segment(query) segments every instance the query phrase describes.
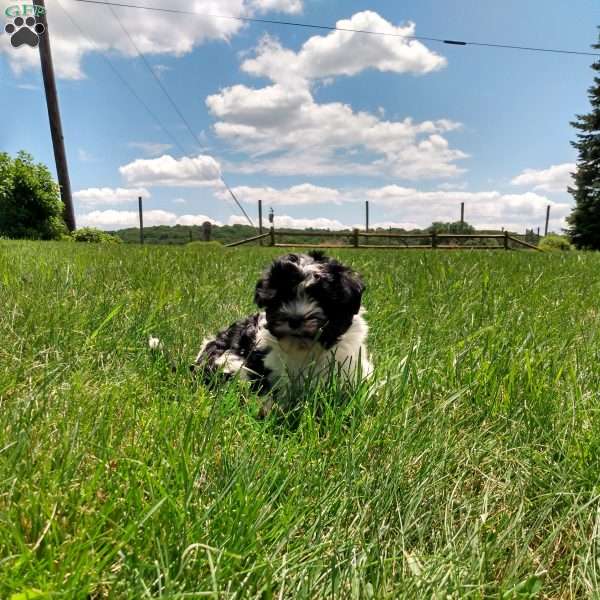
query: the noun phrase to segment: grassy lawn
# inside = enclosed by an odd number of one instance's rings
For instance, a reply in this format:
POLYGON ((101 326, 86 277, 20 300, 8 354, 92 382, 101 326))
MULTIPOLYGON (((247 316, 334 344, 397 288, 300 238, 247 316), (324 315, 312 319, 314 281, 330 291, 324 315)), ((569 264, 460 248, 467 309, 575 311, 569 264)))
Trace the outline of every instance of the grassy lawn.
POLYGON ((192 381, 187 371, 203 336, 252 311, 252 291, 260 270, 275 252, 265 249, 100 247, 71 244, 0 242, 0 598, 16 598, 416 598, 561 598, 593 595, 600 587, 600 254, 545 255, 526 252, 340 252, 365 278, 371 349, 380 379, 388 379, 380 388, 358 387, 342 405, 336 388, 310 390, 297 424, 255 419, 259 401, 239 383, 210 392, 192 381), (146 345, 149 334, 161 337, 170 356, 151 354, 146 345))

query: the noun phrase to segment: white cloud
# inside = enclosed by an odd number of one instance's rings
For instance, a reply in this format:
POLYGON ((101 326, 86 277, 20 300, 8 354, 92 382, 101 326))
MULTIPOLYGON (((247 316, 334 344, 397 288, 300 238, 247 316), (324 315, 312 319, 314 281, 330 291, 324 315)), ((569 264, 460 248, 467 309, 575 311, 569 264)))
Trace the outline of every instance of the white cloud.
POLYGON ((448 177, 459 175, 463 171, 454 163, 468 156, 459 150, 451 149, 442 134, 458 128, 459 124, 446 119, 416 123, 410 118, 399 121, 385 121, 369 113, 354 111, 349 105, 336 102, 322 104, 316 103, 308 89, 289 88, 279 83, 260 89, 253 89, 243 85, 233 86, 207 98, 207 107, 219 119, 214 128, 218 136, 231 142, 235 147, 254 156, 238 168, 246 172, 264 171, 276 174, 375 174, 384 173, 409 179, 448 177))
MULTIPOLYGON (((503 226, 508 229, 522 232, 527 228, 543 226, 547 204, 551 206, 550 230, 559 231, 565 225, 564 220, 571 210, 571 204, 550 201, 547 197, 531 192, 516 194, 503 194, 497 191, 462 192, 456 191, 426 191, 394 185, 377 188, 338 190, 313 186, 314 190, 327 189, 333 199, 332 205, 345 204, 344 214, 354 214, 353 222, 362 218, 364 200, 369 199, 371 207, 371 227, 412 229, 425 227, 436 221, 455 221, 459 219, 461 202, 465 202, 465 217, 468 222, 482 229, 498 229, 503 226)), ((282 228, 319 228, 337 230, 364 226, 360 224, 352 225, 350 219, 345 222, 339 218, 340 208, 336 207, 332 215, 314 218, 275 214, 275 226, 282 228)), ((138 223, 138 211, 96 210, 78 217, 78 223, 82 226, 88 225, 108 229, 136 227, 138 223)), ((146 210, 144 214, 144 222, 149 226, 153 225, 200 224, 207 220, 215 224, 221 224, 207 215, 197 214, 178 215, 172 212, 163 210, 146 210)), ((243 199, 247 201, 265 192, 265 188, 248 188, 243 199)), ((310 194, 309 183, 293 187, 305 190, 304 205, 308 207, 310 194)), ((267 188, 275 199, 281 197, 293 188, 278 190, 267 188)), ((247 224, 246 218, 235 215, 228 220, 229 224, 247 224)))
POLYGON ((128 145, 129 147, 140 150, 146 155, 151 157, 155 157, 160 155, 166 152, 172 148, 172 144, 155 142, 130 142, 128 145))
POLYGON ((438 185, 437 188, 441 190, 451 191, 454 190, 465 190, 468 186, 467 182, 446 182, 438 185))
POLYGON ((171 201, 175 204, 184 204, 188 201, 184 198, 179 197, 174 199, 171 201))
MULTIPOLYGON (((77 221, 79 226, 88 226, 111 230, 139 226, 139 216, 137 211, 103 210, 105 211, 93 211, 89 213, 78 216, 77 221)), ((183 215, 179 216, 171 212, 162 210, 146 210, 143 215, 145 226, 168 225, 198 225, 208 221, 216 225, 223 224, 205 215, 183 215)))
POLYGON ((176 218, 176 224, 189 226, 192 225, 201 225, 205 222, 209 222, 215 225, 221 226, 223 224, 221 222, 205 215, 201 214, 192 215, 191 213, 186 215, 181 215, 176 218))
POLYGON ((344 75, 353 76, 367 69, 399 73, 426 73, 443 68, 447 63, 445 58, 430 50, 420 42, 408 38, 415 34, 415 23, 396 27, 375 12, 369 10, 354 14, 351 18, 337 21, 336 28, 383 32, 390 35, 371 35, 346 31, 334 31, 325 36, 312 36, 298 52, 283 48, 278 41, 269 36, 264 36, 257 49, 255 57, 243 62, 241 69, 253 75, 266 77, 276 82, 304 81, 344 75))
POLYGON ((94 162, 94 158, 92 154, 82 148, 78 148, 78 152, 77 150, 78 157, 81 162, 94 162))
POLYGON ((138 159, 119 168, 119 172, 129 184, 148 186, 184 186, 188 187, 203 186, 220 186, 221 169, 219 164, 213 157, 206 155, 199 155, 195 157, 184 157, 177 159, 169 155, 164 155, 154 159, 138 159))
POLYGON ((78 191, 73 194, 74 199, 85 205, 106 205, 119 204, 137 201, 138 197, 149 198, 150 194, 148 190, 144 188, 111 188, 105 187, 103 188, 90 188, 78 191))
POLYGON ((18 84, 15 86, 19 89, 30 91, 41 91, 42 88, 39 85, 26 83, 20 83, 22 84, 18 84))
POLYGON ((171 71, 172 67, 162 64, 156 64, 152 66, 153 71, 155 72, 158 77, 162 79, 163 75, 167 72, 171 71))
MULTIPOLYGON (((341 195, 339 191, 333 188, 316 186, 309 183, 305 183, 284 189, 277 189, 270 187, 258 187, 240 186, 232 188, 235 195, 242 201, 248 203, 255 203, 260 199, 266 205, 290 205, 327 204, 339 204, 341 200, 341 195)), ((224 198, 229 197, 228 192, 218 192, 219 197, 224 198)))
MULTIPOLYGON (((390 229, 388 228, 397 229, 403 229, 407 230, 418 229, 421 227, 419 225, 413 222, 382 221, 381 221, 370 224, 370 229, 390 229)), ((365 224, 362 224, 357 227, 363 228, 365 224)))
MULTIPOLYGON (((202 15, 248 16, 257 11, 277 10, 296 13, 301 0, 171 0, 168 7, 177 10, 198 12, 198 16, 188 16, 164 12, 142 11, 124 8, 114 9, 140 51, 148 55, 164 55, 181 56, 189 53, 197 46, 208 41, 217 40, 227 41, 244 27, 243 22, 233 19, 202 15)), ((59 0, 47 0, 46 5, 49 24, 52 29, 52 50, 57 77, 69 79, 81 79, 85 77, 82 67, 83 56, 91 52, 101 52, 116 51, 127 57, 137 56, 135 50, 115 18, 107 7, 81 3, 71 3, 64 10, 59 0)), ((5 55, 13 71, 18 74, 26 70, 39 68, 39 57, 37 48, 21 47, 17 51, 11 46, 7 35, 0 35, 0 53, 5 55)))
MULTIPOLYGON (((77 220, 78 226, 88 226, 106 229, 115 229, 129 227, 137 227, 139 224, 139 218, 138 211, 125 211, 109 209, 101 211, 93 211, 89 213, 78 216, 77 220)), ((144 212, 144 225, 149 226, 163 224, 175 224, 176 216, 172 213, 162 210, 150 210, 144 212)))
POLYGON ((302 12, 303 6, 302 0, 251 0, 251 7, 262 13, 271 11, 276 12, 282 12, 292 14, 297 14, 302 12))
MULTIPOLYGON (((294 187, 305 191, 298 195, 298 205, 307 206, 314 204, 347 205, 344 210, 347 215, 351 205, 357 207, 351 209, 353 213, 362 215, 362 202, 369 199, 371 208, 371 227, 393 227, 410 229, 426 227, 435 221, 457 221, 460 217, 460 203, 465 202, 465 217, 468 222, 478 227, 499 229, 503 226, 518 231, 543 225, 547 205, 551 205, 551 227, 558 230, 565 225, 564 219, 572 209, 570 204, 551 201, 545 196, 532 192, 517 194, 504 194, 494 190, 473 192, 439 190, 427 191, 396 185, 362 189, 357 188, 338 190, 302 184, 294 187), (322 203, 319 196, 321 188, 327 190, 331 201, 322 203)), ((255 187, 236 188, 242 201, 252 202, 271 196, 274 204, 293 205, 293 188, 280 189, 255 187)), ((356 226, 326 219, 329 228, 336 229, 356 226)), ((296 223, 317 222, 313 219, 296 219, 296 223)), ((288 217, 275 214, 277 218, 289 222, 288 217)))
MULTIPOLYGON (((346 229, 350 226, 342 224, 339 220, 326 218, 297 218, 286 215, 275 215, 274 224, 276 228, 284 228, 297 229, 312 228, 336 230, 346 229)), ((229 218, 228 225, 243 224, 247 224, 247 220, 243 216, 234 215, 229 218)))
MULTIPOLYGON (((225 88, 205 99, 209 110, 218 120, 213 127, 217 136, 230 142, 236 149, 250 154, 250 159, 230 167, 245 173, 266 172, 279 175, 300 174, 354 174, 369 175, 386 174, 409 179, 451 177, 463 172, 455 163, 468 155, 450 147, 443 135, 461 126, 448 119, 416 122, 409 118, 399 121, 385 120, 382 113, 355 112, 351 106, 339 102, 319 103, 313 97, 311 81, 342 75, 354 75, 368 68, 384 71, 425 73, 443 67, 445 60, 422 45, 402 37, 386 37, 335 31, 326 36, 312 36, 297 53, 284 47, 270 37, 262 38, 255 57, 244 61, 241 68, 248 73, 269 78, 273 83, 259 89, 240 84, 225 88)), ((338 22, 339 26, 378 29, 403 36, 414 34, 414 24, 396 28, 372 11, 364 11, 345 21, 338 22)))
POLYGON ((511 181, 512 185, 529 186, 533 186, 534 190, 553 192, 566 192, 568 186, 573 184, 571 175, 576 169, 576 164, 572 163, 562 163, 564 164, 553 165, 546 169, 537 170, 533 169, 526 169, 511 181))
POLYGON ((460 214, 460 203, 465 201, 465 221, 480 227, 510 227, 518 224, 522 228, 536 226, 544 222, 546 206, 551 205, 551 213, 557 224, 564 223, 564 217, 568 215, 571 209, 569 204, 554 202, 544 196, 531 192, 520 194, 502 194, 497 191, 466 192, 462 191, 424 191, 394 185, 368 190, 366 195, 374 206, 381 206, 392 214, 403 214, 423 226, 435 221, 458 221, 460 214))

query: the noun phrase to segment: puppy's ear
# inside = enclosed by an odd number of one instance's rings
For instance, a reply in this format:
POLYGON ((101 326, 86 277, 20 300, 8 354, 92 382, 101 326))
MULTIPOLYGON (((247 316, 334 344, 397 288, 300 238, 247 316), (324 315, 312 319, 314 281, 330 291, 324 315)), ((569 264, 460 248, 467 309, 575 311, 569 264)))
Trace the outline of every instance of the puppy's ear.
POLYGON ((365 286, 360 275, 352 271, 351 269, 344 267, 340 274, 340 279, 347 305, 352 314, 358 314, 361 305, 362 295, 365 290, 365 286))
POLYGON ((269 278, 265 277, 259 279, 256 285, 254 297, 254 302, 258 307, 263 308, 274 298, 276 294, 275 290, 269 287, 269 278))
POLYGON ((360 275, 348 268, 342 277, 342 282, 348 294, 348 303, 353 315, 357 314, 360 309, 360 305, 363 293, 365 290, 365 285, 360 275))

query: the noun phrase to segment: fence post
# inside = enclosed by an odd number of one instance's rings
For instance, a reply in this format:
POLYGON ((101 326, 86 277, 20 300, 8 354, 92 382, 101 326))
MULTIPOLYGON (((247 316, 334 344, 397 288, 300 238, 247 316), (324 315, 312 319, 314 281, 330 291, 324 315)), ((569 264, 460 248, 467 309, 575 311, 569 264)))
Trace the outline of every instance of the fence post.
POLYGON ((434 230, 431 234, 431 245, 432 249, 438 248, 437 247, 437 236, 435 231, 434 230))
POLYGON ((549 223, 550 213, 551 206, 549 204, 547 207, 546 218, 545 227, 545 231, 544 236, 547 236, 548 234, 549 223))
POLYGON ((140 244, 144 245, 144 237, 143 218, 143 214, 142 199, 141 195, 138 199, 139 218, 140 234, 140 244))
POLYGON ((353 231, 353 247, 358 248, 359 246, 359 230, 358 228, 354 228, 353 231))
POLYGON ((509 249, 509 240, 508 231, 504 231, 504 249, 507 250, 509 249))
POLYGON ((270 246, 275 246, 275 229, 273 225, 271 225, 270 230, 270 246))
POLYGON ((203 233, 203 240, 208 243, 211 239, 211 229, 212 225, 209 221, 205 221, 202 225, 203 233))
MULTIPOLYGON (((262 205, 262 201, 260 198, 258 201, 258 208, 259 230, 259 235, 263 235, 263 216, 262 205)), ((262 246, 263 244, 263 239, 259 240, 259 245, 262 246)))

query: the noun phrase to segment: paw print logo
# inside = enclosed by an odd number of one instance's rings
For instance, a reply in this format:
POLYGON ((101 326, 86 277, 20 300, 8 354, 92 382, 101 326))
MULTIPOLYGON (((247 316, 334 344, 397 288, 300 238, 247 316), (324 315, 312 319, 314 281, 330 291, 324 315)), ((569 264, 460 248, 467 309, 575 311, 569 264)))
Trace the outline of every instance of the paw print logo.
POLYGON ((45 32, 45 28, 43 24, 37 23, 35 18, 30 16, 25 19, 19 16, 14 19, 12 23, 5 25, 5 32, 11 36, 11 45, 16 48, 23 45, 27 45, 31 47, 36 47, 39 42, 39 36, 45 32))

